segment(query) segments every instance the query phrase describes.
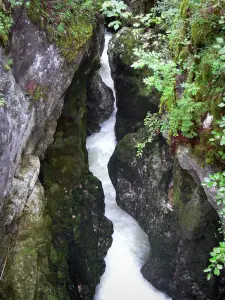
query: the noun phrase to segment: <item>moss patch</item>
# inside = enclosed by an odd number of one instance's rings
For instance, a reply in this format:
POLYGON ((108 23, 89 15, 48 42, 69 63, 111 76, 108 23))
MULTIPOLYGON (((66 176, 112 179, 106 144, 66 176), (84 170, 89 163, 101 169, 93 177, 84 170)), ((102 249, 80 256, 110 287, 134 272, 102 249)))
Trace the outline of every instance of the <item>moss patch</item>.
POLYGON ((46 3, 46 1, 33 0, 31 3, 28 10, 28 15, 32 22, 47 32, 50 41, 54 41, 61 51, 64 57, 70 62, 75 60, 79 51, 86 43, 92 35, 93 30, 95 26, 95 19, 94 15, 97 8, 97 3, 92 4, 88 1, 83 1, 78 3, 67 0, 57 3, 46 3))

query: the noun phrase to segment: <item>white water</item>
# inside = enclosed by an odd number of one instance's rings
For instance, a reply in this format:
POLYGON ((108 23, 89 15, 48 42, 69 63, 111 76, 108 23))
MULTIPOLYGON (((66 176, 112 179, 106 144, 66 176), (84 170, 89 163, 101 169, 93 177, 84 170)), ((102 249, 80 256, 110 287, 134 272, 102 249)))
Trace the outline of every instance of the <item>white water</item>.
MULTIPOLYGON (((136 221, 117 206, 115 199, 115 191, 108 175, 107 163, 115 148, 116 144, 114 131, 116 108, 108 120, 102 124, 101 131, 87 138, 87 147, 89 158, 89 168, 92 173, 101 180, 105 195, 106 213, 106 217, 112 221, 114 226, 113 243, 105 259, 106 265, 106 270, 101 279, 101 281, 96 290, 95 300, 164 300, 168 298, 161 293, 157 291, 145 280, 140 272, 141 268, 146 261, 149 254, 149 245, 147 236, 138 225, 136 221)), ((114 87, 110 72, 107 53, 108 43, 111 37, 109 34, 106 34, 106 42, 104 51, 102 57, 102 66, 100 70, 100 75, 105 83, 114 90, 114 87)))

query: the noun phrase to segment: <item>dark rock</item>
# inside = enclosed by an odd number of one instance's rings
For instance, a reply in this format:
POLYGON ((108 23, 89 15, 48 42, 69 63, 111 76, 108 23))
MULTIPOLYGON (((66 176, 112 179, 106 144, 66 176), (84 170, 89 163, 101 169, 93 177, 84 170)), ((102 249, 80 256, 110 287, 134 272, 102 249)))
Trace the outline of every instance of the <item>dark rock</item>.
POLYGON ((109 173, 116 191, 117 204, 136 219, 142 228, 149 236, 151 250, 149 259, 142 269, 143 276, 158 289, 165 292, 175 300, 204 300, 219 299, 218 281, 214 279, 208 282, 203 271, 208 266, 209 253, 218 241, 217 232, 218 215, 209 203, 201 184, 195 182, 187 172, 181 168, 177 160, 173 162, 166 142, 160 137, 156 138, 152 143, 148 144, 141 157, 137 157, 135 145, 145 137, 145 129, 140 129, 136 133, 127 135, 119 142, 109 163, 109 173))
POLYGON ((111 242, 112 225, 104 216, 104 207, 103 194, 100 182, 88 173, 87 153, 85 148, 86 136, 86 78, 93 65, 99 65, 99 58, 102 50, 104 29, 101 23, 93 20, 93 33, 90 37, 91 26, 88 22, 88 34, 83 26, 77 30, 83 30, 82 43, 76 40, 77 51, 69 63, 62 53, 63 51, 50 41, 47 33, 28 19, 25 9, 17 8, 14 18, 16 25, 12 27, 11 38, 8 49, 8 57, 4 49, 0 48, 0 98, 4 100, 4 105, 0 107, 0 241, 0 273, 3 269, 5 261, 7 261, 0 284, 0 299, 5 300, 61 299, 66 300, 93 299, 94 289, 104 269, 104 257, 111 242), (74 253, 82 252, 82 269, 73 265, 74 253), (72 189, 81 184, 85 190, 76 197, 71 195, 72 189), (85 236, 79 225, 79 220, 84 223, 88 217, 85 236), (44 158, 46 153, 46 159, 41 167, 42 171, 39 182, 40 160, 44 158), (12 69, 7 65, 10 56, 13 60, 12 69), (65 93, 67 99, 63 109, 65 93), (72 80, 73 84, 67 92, 72 80), (71 92, 74 96, 71 100, 71 92), (57 132, 54 136, 57 125, 57 132), (45 153, 50 144, 49 150, 45 153), (81 76, 86 75, 85 79, 81 76))
POLYGON ((140 47, 145 41, 144 29, 138 29, 134 31, 130 28, 123 28, 111 39, 109 46, 109 53, 110 65, 115 85, 117 104, 118 109, 116 126, 115 128, 117 140, 119 140, 127 133, 135 131, 142 123, 148 111, 153 112, 157 112, 160 98, 159 94, 153 88, 151 92, 143 82, 144 78, 148 77, 151 73, 148 69, 136 70, 130 66, 138 59, 134 55, 134 48, 140 47))
MULTIPOLYGON (((94 295, 95 287, 104 271, 105 267, 104 258, 111 244, 112 224, 104 215, 104 196, 101 184, 98 179, 88 173, 88 164, 86 146, 86 120, 87 116, 86 101, 87 87, 86 89, 87 75, 78 73, 67 93, 64 109, 58 123, 57 129, 54 142, 49 148, 46 154, 46 158, 42 165, 42 179, 47 201, 47 210, 53 221, 52 235, 56 252, 58 256, 63 258, 54 266, 55 274, 59 272, 65 276, 56 284, 59 285, 63 282, 67 287, 67 294, 71 290, 75 296, 71 299, 76 299, 80 297, 86 300, 92 300, 94 295)), ((82 65, 78 72, 83 72, 84 69, 82 65)))
POLYGON ((73 211, 74 215, 73 234, 69 243, 69 258, 68 262, 70 269, 71 276, 81 287, 80 295, 85 299, 92 300, 94 295, 96 285, 100 282, 100 276, 105 272, 105 264, 104 259, 112 242, 112 223, 104 217, 105 204, 104 203, 104 195, 100 181, 91 175, 88 175, 72 193, 73 200, 74 198, 73 211))
POLYGON ((114 100, 113 91, 102 81, 101 77, 98 73, 94 73, 91 77, 88 82, 87 91, 87 113, 88 111, 87 118, 87 125, 89 134, 100 131, 100 124, 108 119, 112 113, 114 108, 114 100))
POLYGON ((156 1, 157 0, 125 0, 124 2, 128 5, 132 12, 138 14, 145 14, 149 12, 151 8, 155 5, 156 1))

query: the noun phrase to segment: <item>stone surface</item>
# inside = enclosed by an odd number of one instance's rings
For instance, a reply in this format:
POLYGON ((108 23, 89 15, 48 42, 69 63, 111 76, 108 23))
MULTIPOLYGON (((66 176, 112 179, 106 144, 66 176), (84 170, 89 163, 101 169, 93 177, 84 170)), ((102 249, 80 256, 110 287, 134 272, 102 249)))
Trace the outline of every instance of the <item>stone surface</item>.
POLYGON ((87 106, 87 122, 88 130, 89 134, 100 131, 100 124, 107 120, 113 112, 114 106, 114 100, 113 91, 102 81, 101 77, 98 73, 94 73, 88 81, 87 92, 87 100, 86 104, 87 106))
POLYGON ((3 215, 3 225, 10 225, 14 218, 18 219, 23 211, 28 197, 29 197, 33 190, 39 175, 40 169, 40 162, 37 156, 28 155, 30 156, 25 156, 20 167, 17 171, 13 180, 12 187, 12 191, 9 197, 9 201, 5 204, 6 208, 3 215))
POLYGON ((109 53, 110 65, 115 85, 117 104, 118 110, 115 130, 117 139, 121 139, 125 134, 134 131, 143 124, 143 121, 148 111, 153 112, 157 112, 160 98, 159 94, 153 89, 152 91, 148 90, 146 85, 143 83, 143 79, 150 75, 150 71, 146 69, 140 70, 136 70, 130 66, 138 59, 133 55, 134 48, 138 48, 146 41, 144 31, 143 29, 132 30, 131 28, 123 28, 111 39, 109 46, 109 53))
POLYGON ((87 156, 85 145, 86 133, 86 86, 87 76, 81 80, 82 74, 88 74, 91 68, 97 68, 102 50, 104 28, 101 22, 93 22, 93 35, 82 40, 82 46, 74 60, 68 62, 62 54, 62 49, 58 49, 49 39, 46 33, 37 25, 32 24, 26 14, 26 10, 17 8, 14 18, 15 25, 12 29, 10 41, 7 51, 0 49, 0 101, 4 100, 4 105, 0 107, 0 246, 0 274, 3 274, 0 283, 0 300, 46 300, 93 299, 94 289, 104 269, 104 257, 111 242, 112 225, 104 216, 104 201, 101 183, 88 173, 87 156), (75 197, 70 193, 80 183, 88 193, 75 197), (49 149, 40 175, 40 159, 44 159, 46 150, 55 141, 49 149), (63 109, 65 93, 74 96, 73 101, 67 101, 63 109), (74 253, 82 253, 82 264, 76 256, 76 264, 74 264, 74 253), (85 237, 79 222, 85 223, 88 218, 85 237), (7 66, 10 57, 13 61, 12 67, 7 66), (67 91, 73 79, 73 83, 68 93, 67 91), (63 116, 58 120, 63 110, 63 116))
MULTIPOLYGON (((216 172, 216 169, 209 165, 204 166, 204 168, 201 164, 201 161, 194 156, 192 152, 191 147, 188 147, 183 145, 179 145, 176 152, 176 155, 182 168, 188 171, 189 174, 194 178, 197 183, 203 183, 205 178, 216 172)), ((215 188, 208 188, 207 186, 203 186, 204 189, 208 199, 211 205, 219 212, 220 208, 217 204, 215 198, 217 192, 215 188)))
POLYGON ((46 154, 46 158, 42 165, 42 170, 41 175, 46 194, 48 211, 53 221, 52 233, 56 252, 61 259, 57 261, 56 272, 62 274, 61 282, 64 282, 75 299, 79 298, 91 300, 93 299, 95 287, 104 271, 105 267, 104 258, 111 243, 112 225, 104 216, 104 198, 101 183, 88 172, 88 166, 86 146, 86 126, 87 110, 86 106, 87 80, 88 75, 82 75, 85 68, 82 64, 68 91, 62 115, 59 120, 54 142, 49 148, 46 154))
POLYGON ((75 60, 69 63, 61 54, 60 50, 52 43, 50 43, 45 32, 31 22, 27 17, 25 10, 18 10, 16 18, 16 26, 13 27, 11 40, 7 57, 4 50, 0 48, 0 93, 5 103, 0 109, 0 119, 1 123, 0 134, 1 145, 0 146, 0 197, 4 198, 10 191, 12 180, 21 158, 22 151, 26 154, 34 154, 42 158, 44 153, 49 145, 53 142, 53 137, 58 119, 62 111, 64 95, 71 82, 75 72, 85 57, 89 56, 92 50, 92 55, 99 56, 99 52, 102 51, 102 39, 103 27, 99 25, 93 35, 92 40, 87 40, 85 45, 80 50, 75 60), (13 60, 12 69, 6 67, 9 57, 13 60), (101 31, 101 37, 97 35, 96 31, 101 31))
POLYGON ((208 282, 203 271, 208 266, 209 253, 218 241, 217 233, 218 217, 215 211, 209 203, 206 195, 200 183, 195 181, 186 171, 182 169, 177 160, 173 161, 167 144, 163 138, 157 137, 152 143, 147 145, 141 157, 137 157, 135 145, 145 137, 145 129, 139 129, 136 133, 127 135, 119 142, 109 163, 109 173, 116 191, 117 204, 136 219, 142 228, 149 236, 151 250, 149 259, 142 269, 143 276, 158 289, 165 292, 174 300, 199 300, 222 299, 225 294, 219 294, 219 281, 215 280, 208 282))
POLYGON ((138 14, 142 13, 145 14, 149 12, 152 7, 153 7, 156 2, 155 0, 125 0, 124 2, 128 5, 132 12, 138 14))

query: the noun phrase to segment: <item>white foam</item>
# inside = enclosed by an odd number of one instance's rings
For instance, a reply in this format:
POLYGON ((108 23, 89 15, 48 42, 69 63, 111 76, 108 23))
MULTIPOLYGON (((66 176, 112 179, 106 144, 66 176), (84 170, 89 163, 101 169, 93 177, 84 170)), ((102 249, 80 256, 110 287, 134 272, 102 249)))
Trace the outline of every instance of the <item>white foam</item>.
MULTIPOLYGON (((113 222, 114 229, 112 245, 105 259, 106 265, 106 269, 96 290, 95 300, 163 300, 168 299, 165 295, 154 289, 152 285, 145 280, 140 272, 140 270, 148 258, 150 248, 147 235, 142 230, 134 219, 118 207, 115 200, 116 194, 108 175, 107 163, 114 150, 116 145, 116 141, 114 131, 116 110, 116 106, 110 118, 102 124, 101 131, 87 138, 87 146, 89 158, 89 168, 92 173, 101 180, 105 194, 106 214, 107 218, 113 222)), ((105 47, 102 57, 102 66, 99 72, 104 82, 114 90, 114 85, 111 77, 107 54, 108 44, 111 36, 107 33, 105 47)))

